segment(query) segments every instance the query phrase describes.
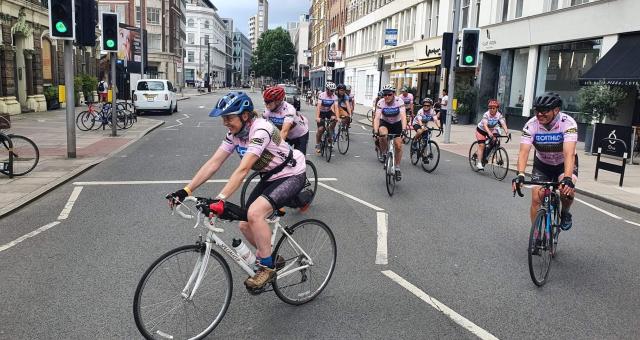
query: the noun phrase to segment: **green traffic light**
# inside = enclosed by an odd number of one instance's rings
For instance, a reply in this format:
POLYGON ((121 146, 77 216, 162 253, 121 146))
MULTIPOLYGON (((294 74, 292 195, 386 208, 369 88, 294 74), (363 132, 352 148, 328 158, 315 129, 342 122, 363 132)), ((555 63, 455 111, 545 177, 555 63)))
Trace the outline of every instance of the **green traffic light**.
POLYGON ((106 46, 110 48, 112 48, 116 45, 115 44, 114 40, 110 39, 106 41, 106 46))
POLYGON ((474 57, 470 55, 467 55, 465 58, 465 62, 468 64, 472 64, 474 60, 474 57))
POLYGON ((61 21, 58 21, 55 26, 57 31, 61 33, 65 33, 67 32, 67 28, 65 24, 61 21))

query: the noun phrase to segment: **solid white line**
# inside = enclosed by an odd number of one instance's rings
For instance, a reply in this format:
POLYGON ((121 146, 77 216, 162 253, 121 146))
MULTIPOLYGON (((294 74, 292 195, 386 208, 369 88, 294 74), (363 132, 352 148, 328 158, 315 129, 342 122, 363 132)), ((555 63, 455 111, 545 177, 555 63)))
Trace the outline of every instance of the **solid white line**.
POLYGON ((591 204, 580 199, 576 198, 573 199, 593 209, 601 212, 609 216, 617 219, 621 219, 621 217, 591 204))
POLYGON ((358 202, 373 209, 377 211, 383 211, 385 210, 354 196, 346 193, 342 191, 338 190, 323 183, 319 182, 319 185, 346 197, 358 202))
POLYGON ((640 223, 632 222, 634 221, 624 220, 626 222, 633 225, 638 226, 640 227, 640 223))
POLYGON ((19 238, 4 245, 0 246, 0 252, 1 252, 10 248, 20 243, 25 240, 34 236, 61 223, 60 221, 55 221, 39 228, 27 234, 20 237, 19 238))
POLYGON ((176 121, 178 124, 170 126, 165 127, 165 129, 168 129, 182 125, 184 124, 181 121, 181 120, 189 118, 189 115, 187 114, 183 114, 184 118, 176 119, 176 121))
POLYGON ((403 287, 434 308, 442 313, 449 318, 481 339, 487 339, 497 340, 498 338, 486 331, 437 300, 424 292, 392 271, 387 270, 381 272, 386 276, 403 287))
MULTIPOLYGON (((169 180, 165 181, 106 181, 84 182, 73 182, 74 185, 92 186, 99 185, 136 185, 159 184, 176 184, 189 183, 191 180, 169 180)), ((229 181, 226 179, 218 179, 214 180, 208 180, 207 183, 226 183, 229 181)), ((337 181, 337 178, 318 178, 318 182, 329 181, 337 181)), ((254 179, 253 182, 258 182, 260 179, 254 179)), ((313 181, 313 179, 310 180, 313 181)))
POLYGON ((384 265, 388 264, 387 247, 388 216, 388 213, 377 211, 377 244, 376 259, 375 263, 378 264, 384 265))
POLYGON ((58 220, 62 220, 67 219, 72 209, 74 204, 83 188, 82 186, 76 186, 70 196, 70 197, 65 206, 58 217, 58 220))

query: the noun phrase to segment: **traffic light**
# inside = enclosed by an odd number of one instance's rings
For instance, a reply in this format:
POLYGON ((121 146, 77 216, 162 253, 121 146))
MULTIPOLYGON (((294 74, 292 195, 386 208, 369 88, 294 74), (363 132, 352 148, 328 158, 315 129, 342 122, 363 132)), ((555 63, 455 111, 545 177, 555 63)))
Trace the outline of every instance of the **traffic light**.
POLYGON ((70 40, 75 40, 75 31, 74 27, 75 19, 75 9, 74 0, 49 0, 49 24, 51 32, 51 37, 55 39, 70 40))
POLYGON ((76 45, 81 46, 96 46, 96 27, 98 16, 97 0, 75 0, 76 26, 75 24, 76 36, 76 45))
POLYGON ((118 15, 115 13, 102 13, 102 50, 109 51, 118 52, 118 15))
POLYGON ((480 30, 476 28, 463 28, 462 39, 461 54, 459 64, 460 67, 478 67, 479 45, 479 40, 480 30))

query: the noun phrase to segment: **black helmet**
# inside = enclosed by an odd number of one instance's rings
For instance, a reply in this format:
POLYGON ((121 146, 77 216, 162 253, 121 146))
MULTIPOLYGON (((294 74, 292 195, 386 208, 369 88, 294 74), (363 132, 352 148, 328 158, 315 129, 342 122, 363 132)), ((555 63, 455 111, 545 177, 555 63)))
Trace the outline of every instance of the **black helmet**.
POLYGON ((533 109, 553 109, 557 107, 562 107, 562 100, 558 94, 553 92, 548 92, 536 97, 533 103, 533 109))
POLYGON ((345 90, 346 88, 347 87, 343 84, 338 84, 336 88, 336 90, 341 90, 339 89, 345 90))

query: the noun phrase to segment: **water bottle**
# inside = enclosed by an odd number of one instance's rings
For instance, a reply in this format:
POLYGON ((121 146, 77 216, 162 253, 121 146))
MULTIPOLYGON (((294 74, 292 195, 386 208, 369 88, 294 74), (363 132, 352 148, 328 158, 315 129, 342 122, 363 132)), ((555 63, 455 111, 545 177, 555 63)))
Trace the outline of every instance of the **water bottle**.
POLYGON ((235 237, 232 241, 232 246, 236 251, 241 258, 250 266, 251 266, 255 263, 256 259, 256 257, 241 239, 235 239, 235 237))

